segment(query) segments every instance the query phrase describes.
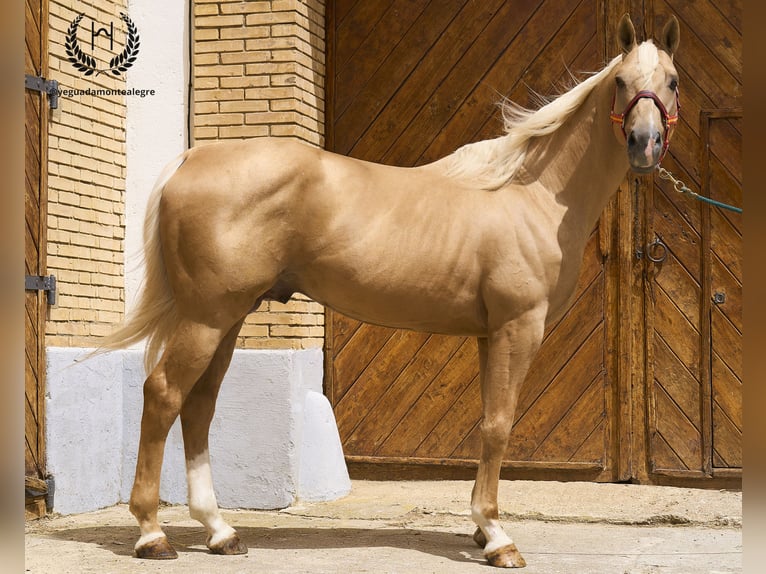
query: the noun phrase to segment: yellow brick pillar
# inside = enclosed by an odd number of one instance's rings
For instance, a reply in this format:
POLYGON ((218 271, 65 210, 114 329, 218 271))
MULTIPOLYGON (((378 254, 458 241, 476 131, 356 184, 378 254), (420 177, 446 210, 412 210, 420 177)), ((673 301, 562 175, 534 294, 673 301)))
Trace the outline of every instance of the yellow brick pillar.
MULTIPOLYGON (((196 145, 219 140, 270 136, 295 138, 317 146, 324 145, 325 53, 324 0, 283 0, 259 1, 194 0, 193 37, 193 138, 196 145)), ((239 346, 245 348, 315 348, 323 346, 324 315, 322 306, 298 294, 287 305, 269 301, 248 318, 240 334, 239 346)))
MULTIPOLYGON (((46 328, 48 346, 72 347, 93 345, 96 338, 105 334, 122 318, 124 303, 123 277, 124 197, 126 167, 125 150, 125 96, 114 92, 125 89, 125 77, 105 73, 86 76, 68 61, 65 45, 73 22, 80 13, 84 14, 76 35, 85 52, 91 54, 91 20, 103 28, 114 22, 116 43, 123 41, 120 13, 127 11, 127 0, 82 0, 74 4, 70 1, 50 0, 49 60, 51 78, 57 80, 64 94, 59 99, 59 107, 51 112, 49 127, 48 172, 48 273, 56 274, 59 292, 57 305, 51 309, 46 328)), ((102 36, 97 39, 93 54, 101 69, 111 57, 108 41, 102 36)))

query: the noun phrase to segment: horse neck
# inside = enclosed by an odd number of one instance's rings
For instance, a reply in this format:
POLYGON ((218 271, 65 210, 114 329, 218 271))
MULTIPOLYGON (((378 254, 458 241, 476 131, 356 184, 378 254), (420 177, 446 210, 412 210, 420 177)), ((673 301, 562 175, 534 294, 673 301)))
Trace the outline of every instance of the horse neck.
POLYGON ((531 142, 522 170, 528 176, 523 179, 536 182, 554 195, 558 203, 567 206, 568 221, 584 226, 584 233, 589 233, 603 210, 625 176, 629 166, 625 149, 615 137, 610 119, 611 99, 614 82, 613 74, 609 74, 593 90, 580 107, 558 130, 547 136, 539 138, 531 142))

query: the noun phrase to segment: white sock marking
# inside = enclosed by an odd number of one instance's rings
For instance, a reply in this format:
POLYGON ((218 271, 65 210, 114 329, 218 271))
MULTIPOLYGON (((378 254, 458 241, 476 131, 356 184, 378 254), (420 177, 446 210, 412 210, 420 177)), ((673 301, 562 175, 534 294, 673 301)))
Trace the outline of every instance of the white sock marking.
POLYGON ((187 475, 189 508, 191 517, 200 522, 205 526, 208 532, 208 546, 213 546, 226 540, 234 534, 235 530, 226 523, 220 515, 214 491, 208 451, 205 451, 191 461, 187 461, 187 475))
POLYGON ((487 541, 484 551, 485 555, 498 549, 513 544, 512 539, 505 533, 499 521, 494 519, 486 519, 480 511, 472 510, 472 519, 481 529, 484 534, 487 541))

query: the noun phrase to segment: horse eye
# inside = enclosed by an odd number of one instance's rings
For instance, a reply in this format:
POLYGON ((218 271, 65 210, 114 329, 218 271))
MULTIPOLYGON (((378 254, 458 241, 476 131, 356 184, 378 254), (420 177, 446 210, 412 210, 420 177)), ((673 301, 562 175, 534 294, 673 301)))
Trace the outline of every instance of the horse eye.
POLYGON ((678 80, 674 78, 674 79, 671 80, 669 87, 671 91, 676 91, 676 90, 678 86, 678 80))
POLYGON ((621 77, 617 76, 615 79, 617 87, 620 89, 624 89, 626 86, 625 82, 621 77))

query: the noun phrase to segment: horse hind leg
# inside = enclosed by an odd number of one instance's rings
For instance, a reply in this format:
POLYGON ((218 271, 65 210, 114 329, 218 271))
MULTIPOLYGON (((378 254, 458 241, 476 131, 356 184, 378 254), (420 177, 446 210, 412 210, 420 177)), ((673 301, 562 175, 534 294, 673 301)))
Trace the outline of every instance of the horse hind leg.
POLYGON ((187 470, 188 502, 191 517, 203 524, 208 534, 207 545, 212 553, 230 555, 247 553, 247 547, 241 541, 235 530, 224 521, 220 514, 214 490, 210 464, 208 440, 210 424, 213 418, 217 396, 224 376, 229 366, 243 318, 229 331, 220 344, 208 368, 190 392, 183 405, 180 412, 187 470))
POLYGON ((144 387, 144 401, 135 478, 130 500, 130 511, 138 521, 141 535, 135 546, 135 555, 140 558, 165 559, 176 558, 177 554, 168 541, 157 520, 159 497, 160 477, 166 439, 171 426, 180 413, 183 403, 194 385, 206 370, 229 328, 222 329, 189 320, 182 320, 168 343, 160 361, 147 378, 144 387))

